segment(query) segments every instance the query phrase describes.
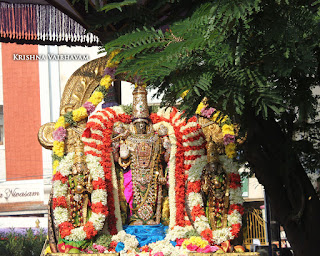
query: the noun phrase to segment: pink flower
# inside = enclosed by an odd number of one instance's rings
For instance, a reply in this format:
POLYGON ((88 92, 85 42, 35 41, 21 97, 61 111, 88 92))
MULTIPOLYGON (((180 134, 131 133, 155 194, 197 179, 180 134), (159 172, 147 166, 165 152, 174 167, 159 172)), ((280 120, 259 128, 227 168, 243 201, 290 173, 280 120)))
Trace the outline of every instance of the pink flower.
POLYGON ((185 239, 176 239, 177 246, 181 246, 183 242, 185 239))
POLYGON ((205 246, 207 247, 202 248, 198 248, 197 252, 207 253, 214 252, 217 250, 218 249, 216 249, 209 245, 205 246))
POLYGON ((193 251, 197 251, 199 247, 196 245, 190 244, 186 246, 188 250, 193 251))
POLYGON ((210 246, 210 250, 212 250, 209 252, 214 252, 220 249, 219 247, 215 246, 210 246))
POLYGON ((226 134, 223 139, 224 139, 224 145, 227 145, 231 143, 235 143, 235 136, 234 135, 226 134))
POLYGON ((210 118, 211 116, 215 111, 215 109, 213 108, 208 108, 210 109, 204 108, 202 109, 201 110, 201 115, 205 117, 210 118))
POLYGON ((163 256, 165 255, 161 252, 157 252, 157 253, 153 255, 155 256, 163 256))
POLYGON ((93 248, 99 251, 99 253, 103 253, 106 249, 107 248, 101 245, 93 244, 93 248))
POLYGON ((95 106, 90 102, 88 101, 84 103, 83 105, 84 109, 85 107, 89 116, 95 109, 95 106))
POLYGON ((85 249, 85 252, 89 254, 92 254, 95 253, 91 250, 85 249))
POLYGON ((66 129, 62 128, 64 127, 60 127, 54 131, 53 134, 53 139, 56 141, 63 142, 65 140, 66 134, 66 129))

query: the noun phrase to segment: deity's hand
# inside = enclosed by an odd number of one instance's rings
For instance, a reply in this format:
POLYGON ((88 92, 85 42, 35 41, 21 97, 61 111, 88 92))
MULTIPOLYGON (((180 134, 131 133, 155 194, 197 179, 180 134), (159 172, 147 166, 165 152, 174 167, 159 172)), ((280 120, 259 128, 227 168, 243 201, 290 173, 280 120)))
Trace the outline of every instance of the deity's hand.
POLYGON ((120 142, 120 156, 122 159, 126 159, 128 158, 130 153, 128 148, 126 144, 124 142, 120 142))

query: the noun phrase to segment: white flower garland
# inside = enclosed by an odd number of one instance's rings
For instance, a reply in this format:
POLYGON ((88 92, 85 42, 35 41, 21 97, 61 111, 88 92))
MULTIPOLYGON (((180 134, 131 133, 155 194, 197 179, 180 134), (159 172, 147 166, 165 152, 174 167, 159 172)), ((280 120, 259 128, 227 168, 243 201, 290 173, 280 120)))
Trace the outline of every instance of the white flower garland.
POLYGON ((210 229, 209 221, 208 221, 207 217, 203 216, 199 216, 198 218, 197 216, 194 222, 194 226, 196 230, 197 230, 200 235, 201 233, 202 232, 207 229, 210 229))
POLYGON ((229 158, 225 155, 221 155, 220 157, 219 155, 219 159, 224 168, 224 169, 226 172, 227 173, 237 173, 240 168, 240 166, 235 162, 231 159, 229 158))
POLYGON ((92 220, 93 226, 94 226, 96 230, 100 230, 102 229, 104 225, 104 221, 106 217, 104 214, 100 213, 97 214, 97 213, 92 212, 90 219, 91 222, 92 220))
POLYGON ((104 177, 104 172, 103 168, 99 162, 99 159, 96 157, 89 154, 88 154, 86 158, 87 164, 87 166, 90 171, 90 173, 92 180, 96 181, 100 178, 98 177, 104 177))
POLYGON ((119 234, 112 236, 111 241, 122 242, 124 245, 124 249, 120 252, 126 252, 129 250, 134 250, 138 247, 139 243, 137 239, 136 240, 136 236, 128 234, 123 230, 119 232, 117 233, 119 234))
POLYGON ((67 192, 68 188, 67 184, 64 184, 59 180, 53 182, 53 198, 62 197, 60 196, 65 196, 67 192))
POLYGON ((231 232, 231 228, 221 228, 223 229, 218 229, 213 231, 213 240, 215 244, 220 244, 226 241, 231 240, 234 238, 234 237, 231 232))
MULTIPOLYGON (((237 210, 233 210, 231 214, 228 214, 228 227, 219 229, 212 231, 213 238, 214 244, 221 244, 222 242, 235 238, 231 231, 231 226, 234 224, 241 224, 242 218, 241 214, 237 210)), ((196 161, 194 165, 190 168, 189 172, 188 181, 191 182, 199 181, 201 178, 202 170, 206 163, 205 158, 203 157, 196 161)), ((194 223, 195 230, 200 234, 205 230, 210 228, 209 222, 206 216, 196 216, 194 223)), ((234 173, 238 171, 238 165, 230 159, 225 156, 220 156, 219 158, 227 174, 234 173)), ((200 193, 190 192, 187 197, 188 203, 191 211, 195 206, 199 206, 203 207, 203 201, 202 197, 200 193)), ((230 188, 230 197, 229 195, 230 204, 242 204, 243 202, 241 188, 234 189, 230 188)))
POLYGON ((203 200, 201 194, 199 193, 192 192, 190 193, 189 194, 187 198, 188 202, 188 205, 190 208, 191 209, 197 205, 200 205, 202 208, 204 205, 203 200))
POLYGON ((207 157, 205 156, 201 156, 203 157, 198 158, 190 169, 189 171, 188 180, 192 182, 194 182, 198 180, 200 180, 203 170, 203 169, 207 163, 207 157))
POLYGON ((230 214, 228 216, 228 225, 231 226, 231 225, 241 223, 242 219, 242 217, 240 213, 236 210, 235 210, 230 214))
MULTIPOLYGON (((91 155, 88 155, 86 158, 87 165, 93 180, 98 180, 100 177, 103 181, 105 179, 104 174, 102 167, 99 162, 98 158, 91 155)), ((70 152, 60 162, 56 172, 60 172, 63 177, 68 177, 71 173, 71 169, 73 164, 74 152, 70 152)), ((63 207, 57 206, 53 211, 55 223, 58 225, 64 222, 69 222, 69 216, 68 209, 63 207)), ((53 198, 62 197, 67 197, 68 188, 67 184, 63 184, 60 180, 53 181, 53 198)), ((66 240, 73 241, 82 241, 86 239, 87 235, 82 226, 81 227, 73 228, 70 235, 65 237, 66 240)), ((102 230, 106 216, 100 213, 101 214, 92 213, 89 220, 97 231, 102 230)), ((101 189, 97 189, 92 191, 92 203, 96 203, 100 202, 104 205, 107 205, 107 192, 101 189)))
POLYGON ((83 226, 77 228, 75 228, 71 230, 71 234, 70 235, 65 237, 66 240, 73 241, 81 241, 85 240, 87 236, 84 230, 83 231, 83 226))
POLYGON ((173 255, 171 256, 181 255, 178 247, 174 247, 168 240, 162 240, 154 243, 149 244, 148 246, 152 249, 152 253, 153 255, 159 252, 161 252, 165 255, 163 256, 168 256, 173 255))
POLYGON ((165 238, 167 240, 172 241, 176 241, 174 240, 184 238, 186 237, 186 233, 191 231, 195 229, 191 226, 187 226, 183 227, 179 226, 175 226, 171 229, 170 229, 165 238))
POLYGON ((93 204, 96 203, 100 202, 104 205, 108 204, 107 203, 107 192, 103 189, 98 189, 94 191, 93 191, 91 195, 91 201, 93 204))
POLYGON ((68 210, 66 208, 60 207, 56 207, 53 211, 55 217, 55 221, 56 225, 58 225, 66 221, 68 221, 68 215, 69 217, 68 210))
POLYGON ((73 159, 75 154, 74 152, 70 152, 60 161, 59 165, 56 169, 56 171, 61 173, 62 176, 68 176, 70 174, 72 165, 73 165, 73 159))
POLYGON ((244 200, 242 196, 242 192, 241 188, 238 188, 234 189, 230 189, 230 204, 243 204, 244 200))

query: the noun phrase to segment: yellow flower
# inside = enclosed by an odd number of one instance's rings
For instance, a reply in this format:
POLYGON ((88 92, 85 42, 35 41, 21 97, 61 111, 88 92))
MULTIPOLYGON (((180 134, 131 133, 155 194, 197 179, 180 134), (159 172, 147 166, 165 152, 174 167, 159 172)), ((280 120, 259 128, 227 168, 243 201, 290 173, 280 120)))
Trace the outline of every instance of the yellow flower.
POLYGON ((197 108, 195 113, 199 115, 201 114, 201 110, 207 106, 207 105, 202 102, 201 101, 197 108))
POLYGON ((60 116, 54 126, 54 129, 56 129, 60 127, 66 128, 65 127, 65 120, 64 116, 60 116))
POLYGON ((222 126, 222 130, 223 136, 227 134, 234 135, 235 135, 234 130, 234 129, 233 125, 229 125, 225 124, 222 126))
POLYGON ((82 107, 79 108, 73 111, 73 120, 77 122, 87 117, 88 116, 86 108, 82 107))
POLYGON ((100 85, 104 86, 107 90, 111 85, 113 80, 111 77, 112 76, 106 75, 100 80, 100 85))
POLYGON ((208 241, 204 240, 200 237, 193 236, 183 242, 182 245, 183 248, 185 248, 190 244, 196 245, 197 246, 201 248, 203 248, 207 246, 208 245, 208 241))
POLYGON ((227 116, 229 115, 225 115, 223 119, 221 120, 221 124, 222 123, 226 122, 229 117, 227 116))
POLYGON ((189 90, 185 90, 181 95, 182 100, 189 92, 189 90))
POLYGON ((54 154, 55 154, 60 157, 63 157, 64 153, 64 142, 54 141, 53 144, 53 150, 54 154))
POLYGON ((112 51, 107 62, 106 67, 116 67, 119 63, 119 61, 114 61, 113 63, 112 59, 121 51, 119 50, 116 50, 112 51))
POLYGON ((214 114, 213 115, 211 118, 211 120, 218 123, 222 118, 223 117, 219 117, 220 116, 222 115, 220 113, 222 112, 218 111, 214 114), (220 118, 217 120, 218 117, 220 118))
POLYGON ((92 103, 92 104, 96 106, 102 101, 103 97, 103 93, 98 91, 95 91, 91 96, 89 100, 88 101, 92 103))
POLYGON ((56 170, 59 164, 59 161, 58 160, 54 160, 53 165, 53 176, 56 172, 56 170))
POLYGON ((235 143, 231 143, 225 146, 225 152, 228 158, 234 158, 236 155, 236 147, 235 143))
POLYGON ((135 88, 138 88, 136 87, 141 86, 145 88, 147 87, 147 84, 145 83, 141 85, 142 84, 135 83, 135 88))
POLYGON ((52 253, 50 246, 47 246, 47 247, 44 253, 45 255, 51 253, 52 253))

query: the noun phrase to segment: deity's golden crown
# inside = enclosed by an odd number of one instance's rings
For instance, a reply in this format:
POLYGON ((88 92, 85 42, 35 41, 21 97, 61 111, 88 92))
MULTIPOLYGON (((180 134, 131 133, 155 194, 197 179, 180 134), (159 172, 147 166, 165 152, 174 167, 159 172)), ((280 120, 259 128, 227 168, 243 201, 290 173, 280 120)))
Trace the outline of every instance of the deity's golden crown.
POLYGON ((145 87, 146 86, 138 85, 137 85, 133 92, 133 110, 132 108, 133 116, 133 123, 140 122, 142 121, 148 123, 149 118, 149 114, 147 98, 147 91, 145 87))

